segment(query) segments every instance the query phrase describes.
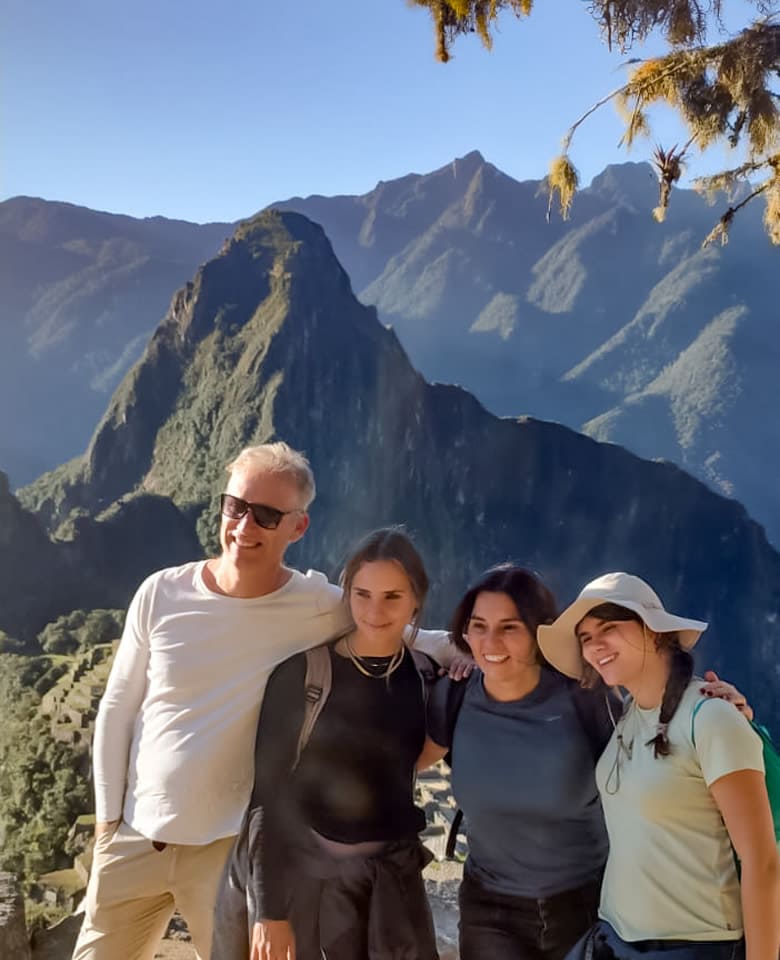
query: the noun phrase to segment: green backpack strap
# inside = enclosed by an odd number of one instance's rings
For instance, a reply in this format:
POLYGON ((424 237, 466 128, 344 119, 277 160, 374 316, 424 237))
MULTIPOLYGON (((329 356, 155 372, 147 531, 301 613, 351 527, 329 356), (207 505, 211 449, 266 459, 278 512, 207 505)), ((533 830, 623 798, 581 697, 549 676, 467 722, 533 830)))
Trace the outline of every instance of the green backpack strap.
POLYGON ((701 698, 695 705, 691 715, 691 728, 690 732, 691 738, 694 748, 696 748, 695 727, 695 719, 701 707, 708 702, 708 698, 701 698))
POLYGON ((314 727, 331 691, 332 681, 332 666, 330 656, 330 643, 312 648, 306 651, 306 669, 304 689, 305 700, 304 717, 299 736, 293 770, 297 767, 303 751, 309 740, 314 727))
POLYGON ((780 754, 774 744, 766 727, 751 720, 751 725, 762 741, 766 785, 774 826, 776 844, 780 845, 780 754))
MULTIPOLYGON (((780 844, 780 755, 766 727, 754 721, 748 721, 762 743, 762 748, 766 786, 773 820, 776 844, 780 844)), ((696 745, 694 722, 696 715, 703 704, 709 701, 705 698, 697 702, 692 712, 691 719, 691 738, 695 749, 696 745)))

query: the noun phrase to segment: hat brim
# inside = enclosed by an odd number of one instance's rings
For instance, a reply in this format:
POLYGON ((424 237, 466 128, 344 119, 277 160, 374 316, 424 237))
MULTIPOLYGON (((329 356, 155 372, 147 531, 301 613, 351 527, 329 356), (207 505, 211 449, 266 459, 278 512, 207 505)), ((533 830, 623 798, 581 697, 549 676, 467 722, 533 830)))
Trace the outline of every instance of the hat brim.
POLYGON ((537 632, 538 645, 545 659, 564 675, 581 680, 584 665, 580 643, 575 632, 577 624, 594 608, 604 603, 616 603, 620 606, 634 611, 651 630, 661 633, 677 631, 681 646, 686 650, 692 649, 708 625, 704 622, 674 615, 662 609, 647 608, 636 602, 628 600, 616 601, 615 597, 599 597, 589 596, 576 599, 551 625, 540 625, 537 632))

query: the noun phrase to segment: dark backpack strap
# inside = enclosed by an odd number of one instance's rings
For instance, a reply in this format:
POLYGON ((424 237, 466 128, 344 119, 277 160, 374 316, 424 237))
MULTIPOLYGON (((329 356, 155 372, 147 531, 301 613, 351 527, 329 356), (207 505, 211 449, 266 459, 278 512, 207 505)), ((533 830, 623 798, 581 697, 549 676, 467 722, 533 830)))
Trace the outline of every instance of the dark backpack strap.
POLYGON ((427 694, 432 684, 436 682, 438 666, 428 655, 421 651, 412 648, 408 648, 419 676, 423 684, 423 694, 425 702, 427 702, 427 694))
POLYGON ((467 687, 469 682, 469 677, 461 680, 456 680, 450 681, 446 705, 446 724, 450 749, 444 759, 448 766, 452 767, 452 756, 451 752, 455 728, 460 710, 463 704, 467 687))
POLYGON ((455 852, 457 841, 457 837, 460 830, 464 815, 462 809, 458 808, 455 813, 448 833, 445 849, 445 857, 450 860, 454 859, 455 852))
MULTIPOLYGON (((423 697, 426 704, 430 689, 439 678, 438 674, 439 666, 433 659, 426 654, 413 648, 409 648, 416 668, 423 686, 423 697)), ((445 849, 445 855, 447 859, 453 859, 459 830, 463 817, 463 811, 458 808, 455 813, 448 834, 445 849)), ((452 720, 453 728, 457 713, 462 703, 466 685, 466 681, 460 681, 453 684, 457 689, 454 699, 455 703, 455 709, 452 720)), ((445 759, 449 763, 450 753, 445 759)))
MULTIPOLYGON (((304 688, 305 701, 304 717, 299 736, 293 770, 297 767, 301 757, 329 695, 332 687, 332 665, 330 655, 331 643, 306 650, 306 670, 304 688)), ((434 662, 425 654, 412 648, 411 654, 423 686, 423 695, 427 700, 427 690, 437 677, 434 662)))
POLYGON ((330 644, 315 647, 306 651, 306 670, 304 688, 305 701, 303 721, 298 740, 293 770, 297 767, 302 753, 310 738, 315 725, 330 693, 332 682, 332 667, 330 655, 330 644))
MULTIPOLYGON (((444 759, 448 766, 452 767, 452 754, 451 747, 458 715, 464 701, 466 689, 468 685, 468 678, 458 681, 451 681, 447 703, 447 725, 449 736, 450 749, 444 759)), ((447 859, 454 860, 458 835, 461 830, 464 814, 462 808, 457 808, 448 832, 445 848, 445 855, 447 859)))
POLYGON ((616 721, 622 714, 623 706, 618 697, 606 688, 602 692, 586 689, 574 680, 570 688, 572 699, 581 725, 589 742, 594 760, 598 760, 613 732, 616 721))

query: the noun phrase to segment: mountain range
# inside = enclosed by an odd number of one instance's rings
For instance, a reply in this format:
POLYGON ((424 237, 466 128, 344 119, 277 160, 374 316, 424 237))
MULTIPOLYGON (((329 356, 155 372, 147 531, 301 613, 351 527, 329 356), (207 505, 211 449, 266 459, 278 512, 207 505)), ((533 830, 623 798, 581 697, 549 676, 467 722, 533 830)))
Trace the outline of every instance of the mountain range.
MULTIPOLYGON (((516 182, 474 152, 432 173, 383 182, 363 196, 293 198, 274 207, 295 210, 322 224, 361 301, 376 305, 381 320, 392 326, 412 361, 428 380, 462 384, 495 414, 557 420, 601 440, 619 443, 647 458, 675 461, 718 491, 741 500, 780 544, 780 493, 773 478, 780 467, 780 434, 774 415, 780 343, 776 273, 777 254, 760 227, 761 208, 752 203, 735 218, 730 245, 701 249, 701 242, 719 213, 690 190, 675 190, 666 224, 655 224, 649 215, 658 188, 649 165, 631 164, 609 167, 576 197, 571 221, 545 220, 546 198, 539 181, 516 182)), ((18 486, 82 450, 114 387, 142 350, 175 289, 233 232, 230 224, 195 225, 154 218, 142 221, 19 197, 0 205, 0 277, 6 314, 0 332, 10 347, 0 361, 0 465, 18 486)))
POLYGON ((780 367, 780 301, 777 278, 778 254, 764 235, 759 204, 748 205, 735 219, 729 245, 701 247, 720 211, 691 190, 675 190, 666 222, 660 226, 648 215, 657 198, 657 181, 648 163, 610 166, 576 197, 570 221, 545 217, 547 198, 540 181, 516 182, 474 152, 430 174, 409 176, 386 183, 361 196, 294 198, 278 206, 300 212, 323 225, 362 302, 375 304, 383 321, 392 325, 416 366, 428 379, 462 384, 498 415, 526 414, 559 421, 602 440, 619 443, 644 457, 676 462, 718 491, 741 500, 766 528, 770 539, 780 544, 780 489, 773 478, 780 469, 780 428, 771 411, 778 404, 777 371, 780 367))
POLYGON ((42 539, 34 578, 44 596, 59 584, 49 573, 49 556, 69 562, 70 591, 59 606, 88 595, 93 606, 120 607, 145 571, 215 549, 224 466, 242 446, 280 436, 309 455, 319 482, 310 531, 290 554, 293 564, 320 568, 335 578, 352 542, 380 524, 404 523, 416 538, 436 585, 426 620, 441 624, 465 585, 488 564, 512 557, 539 570, 564 602, 586 581, 607 569, 629 569, 648 577, 671 608, 712 622, 701 644, 700 659, 745 688, 766 722, 777 724, 780 558, 739 503, 720 496, 672 464, 646 462, 616 445, 596 442, 565 427, 528 418, 497 418, 459 387, 430 384, 413 368, 396 334, 378 321, 376 310, 360 303, 322 228, 296 212, 268 210, 244 224, 176 295, 139 361, 120 382, 83 455, 45 475, 14 496, 4 493, 8 518, 0 544, 1 628, 11 633, 13 615, 30 636, 42 614, 14 599, 29 565, 18 563, 17 545, 33 541, 29 529, 47 529, 53 539, 42 539))
POLYGON ((64 203, 19 197, 0 203, 0 289, 2 293, 0 372, 0 468, 8 472, 14 485, 22 484, 83 450, 117 383, 140 355, 178 287, 192 275, 197 266, 213 255, 234 228, 229 224, 199 225, 156 217, 144 220, 98 212, 64 203))

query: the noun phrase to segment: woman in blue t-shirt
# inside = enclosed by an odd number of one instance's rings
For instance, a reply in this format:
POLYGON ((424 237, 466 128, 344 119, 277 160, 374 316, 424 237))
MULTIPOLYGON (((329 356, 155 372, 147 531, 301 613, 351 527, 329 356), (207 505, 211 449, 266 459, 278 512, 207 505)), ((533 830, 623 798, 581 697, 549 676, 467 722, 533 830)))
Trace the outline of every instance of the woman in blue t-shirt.
MULTIPOLYGON (((594 774, 595 762, 612 734, 611 714, 619 716, 622 702, 604 686, 588 691, 544 662, 535 640, 538 626, 555 621, 557 610, 554 596, 536 576, 523 568, 506 565, 489 570, 464 596, 453 615, 451 631, 454 644, 473 655, 479 669, 466 681, 443 680, 435 686, 428 704, 428 743, 418 765, 425 766, 451 753, 453 793, 468 822, 469 852, 460 893, 460 960, 560 960, 597 918, 601 880, 609 846, 594 774)), ((744 705, 744 699, 731 687, 714 679, 709 691, 744 705)))

